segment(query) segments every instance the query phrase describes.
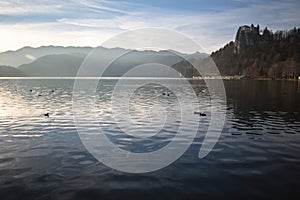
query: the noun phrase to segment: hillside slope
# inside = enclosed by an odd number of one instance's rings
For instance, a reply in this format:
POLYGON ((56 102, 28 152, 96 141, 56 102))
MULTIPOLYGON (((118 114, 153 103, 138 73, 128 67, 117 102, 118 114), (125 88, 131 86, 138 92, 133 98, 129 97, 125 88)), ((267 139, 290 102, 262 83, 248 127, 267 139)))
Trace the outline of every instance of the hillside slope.
MULTIPOLYGON (((249 26, 240 26, 237 32, 235 41, 230 42, 222 48, 211 54, 210 58, 190 60, 199 67, 205 67, 212 57, 222 76, 228 76, 243 75, 248 78, 262 78, 295 79, 300 76, 300 29, 295 28, 289 31, 278 31, 274 33, 266 28, 262 31, 259 26, 255 27, 253 25, 249 26)), ((182 73, 183 76, 187 77, 200 76, 200 75, 191 64, 190 62, 185 60, 175 64, 173 67, 182 73)))
POLYGON ((17 67, 23 64, 27 64, 32 62, 39 58, 47 55, 62 54, 81 53, 85 54, 89 53, 92 49, 91 47, 73 47, 51 46, 42 46, 37 48, 29 47, 24 47, 15 51, 8 51, 0 53, 0 65, 10 66, 15 67, 17 67))
POLYGON ((0 66, 0 77, 22 77, 26 75, 21 71, 20 70, 13 67, 7 66, 0 66))
POLYGON ((211 56, 218 67, 222 75, 244 75, 250 78, 266 77, 271 78, 297 78, 300 74, 300 29, 295 28, 289 31, 278 31, 274 33, 266 28, 262 31, 256 29, 250 29, 254 26, 243 26, 238 30, 235 42, 231 42, 224 47, 213 53, 211 56))

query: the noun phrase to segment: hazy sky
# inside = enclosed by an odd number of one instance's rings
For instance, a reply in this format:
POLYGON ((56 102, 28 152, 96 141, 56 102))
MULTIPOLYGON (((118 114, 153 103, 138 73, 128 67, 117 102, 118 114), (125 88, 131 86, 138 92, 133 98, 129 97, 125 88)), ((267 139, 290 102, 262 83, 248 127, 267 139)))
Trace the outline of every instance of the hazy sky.
POLYGON ((283 29, 289 29, 300 26, 300 5, 299 0, 214 0, 131 0, 124 1, 118 0, 22 0, 0 0, 0 51, 13 50, 26 46, 56 45, 89 46, 97 46, 110 37, 127 30, 133 30, 138 28, 153 27, 165 28, 178 31, 193 39, 201 45, 207 53, 218 49, 230 41, 233 40, 238 26, 245 24, 260 24, 261 28, 268 26, 272 30, 283 29))

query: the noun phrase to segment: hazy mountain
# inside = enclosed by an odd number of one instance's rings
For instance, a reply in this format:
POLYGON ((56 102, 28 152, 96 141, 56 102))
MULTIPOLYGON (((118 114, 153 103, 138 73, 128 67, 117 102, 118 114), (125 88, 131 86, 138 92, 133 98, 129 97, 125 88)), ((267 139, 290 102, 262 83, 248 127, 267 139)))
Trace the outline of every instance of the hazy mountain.
POLYGON ((51 46, 43 46, 41 47, 36 48, 30 47, 24 47, 18 50, 14 51, 8 51, 0 53, 0 65, 5 65, 10 66, 17 67, 23 64, 26 64, 32 62, 41 57, 46 55, 61 54, 81 53, 85 54, 89 53, 92 49, 91 47, 71 47, 51 46))
POLYGON ((200 63, 202 59, 201 58, 199 59, 195 59, 183 60, 177 63, 176 63, 171 67, 173 68, 180 72, 183 76, 187 78, 191 78, 198 75, 197 71, 193 66, 191 63, 195 64, 196 63, 200 63), (192 61, 194 62, 191 62, 192 61))
MULTIPOLYGON (((0 65, 10 66, 17 67, 23 64, 27 64, 32 62, 39 58, 47 55, 64 54, 80 53, 84 54, 87 54, 94 48, 90 47, 75 47, 69 46, 71 47, 53 46, 43 46, 35 48, 26 46, 22 48, 15 51, 8 51, 0 53, 0 65)), ((175 53, 178 55, 187 59, 194 58, 202 58, 207 56, 207 54, 204 54, 197 52, 193 54, 188 54, 177 52, 170 50, 166 51, 160 51, 161 54, 168 53, 173 52, 171 53, 175 53)), ((110 49, 102 47, 98 47, 102 49, 103 53, 109 53, 112 51, 122 51, 120 52, 124 51, 125 53, 125 49, 120 48, 116 48, 110 49)))
POLYGON ((46 77, 56 77, 71 76, 75 76, 79 67, 81 64, 86 55, 85 54, 81 54, 77 53, 79 54, 69 54, 47 55, 39 58, 35 61, 31 63, 22 65, 17 68, 18 69, 23 73, 27 75, 27 76, 46 77))
POLYGON ((186 60, 193 59, 203 59, 208 57, 209 55, 210 54, 202 53, 198 52, 198 51, 192 54, 187 54, 179 52, 172 50, 168 50, 168 52, 174 53, 182 57, 186 60))
POLYGON ((7 66, 0 66, 0 77, 22 77, 26 75, 23 72, 16 68, 7 66))
MULTIPOLYGON (((105 72, 104 76, 122 76, 126 72, 134 67, 138 65, 150 63, 157 63, 165 65, 170 66, 183 60, 182 56, 183 57, 188 58, 194 57, 198 58, 206 56, 197 52, 198 53, 192 54, 175 53, 172 51, 149 51, 151 50, 141 51, 134 50, 127 52, 125 55, 126 50, 121 48, 115 48, 111 49, 103 48, 99 48, 97 49, 99 56, 97 61, 102 64, 109 57, 116 57, 121 54, 125 54, 112 63, 108 70, 105 72)), ((66 76, 66 77, 75 76, 78 70, 86 55, 87 54, 62 54, 48 55, 41 57, 30 63, 19 66, 18 69, 28 76, 43 76, 41 77, 50 76, 57 76, 61 77, 66 76)), ((167 72, 163 71, 156 71, 156 74, 162 76, 168 76, 167 72)), ((141 74, 136 74, 136 76, 147 76, 147 73, 143 73, 141 74)), ((96 67, 94 70, 98 70, 96 67)))
MULTIPOLYGON (((72 47, 50 46, 43 46, 38 48, 24 47, 16 51, 9 51, 0 53, 0 65, 7 65, 17 67, 21 71, 28 76, 75 76, 79 68, 85 57, 93 48, 89 47, 72 47)), ((170 66, 184 59, 203 59, 209 55, 197 52, 190 54, 182 53, 171 50, 156 51, 148 50, 142 51, 132 50, 128 50, 121 48, 110 48, 98 47, 97 49, 100 61, 112 56, 115 57, 124 53, 129 52, 113 63, 106 73, 106 76, 120 76, 127 71, 138 65, 150 63, 158 63, 170 66)))

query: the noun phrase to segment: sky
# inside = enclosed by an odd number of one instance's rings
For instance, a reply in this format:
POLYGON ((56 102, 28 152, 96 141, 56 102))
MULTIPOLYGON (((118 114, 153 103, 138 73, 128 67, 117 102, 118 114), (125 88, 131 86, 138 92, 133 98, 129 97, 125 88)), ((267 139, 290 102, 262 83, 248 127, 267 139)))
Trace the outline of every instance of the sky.
POLYGON ((161 28, 175 31, 185 35, 201 45, 203 51, 207 53, 217 50, 230 41, 234 40, 236 32, 239 26, 244 25, 259 24, 261 28, 267 27, 274 31, 278 30, 291 29, 295 27, 300 27, 300 0, 195 0, 76 0, 0 0, 0 52, 18 49, 24 46, 29 46, 36 47, 44 45, 79 46, 100 46, 103 42, 120 33, 141 28, 161 28))

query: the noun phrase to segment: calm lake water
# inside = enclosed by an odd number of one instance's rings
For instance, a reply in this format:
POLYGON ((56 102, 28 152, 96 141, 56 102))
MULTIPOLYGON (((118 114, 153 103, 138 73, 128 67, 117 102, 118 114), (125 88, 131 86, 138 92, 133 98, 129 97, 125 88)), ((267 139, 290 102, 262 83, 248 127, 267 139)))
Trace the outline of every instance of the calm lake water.
MULTIPOLYGON (((300 199, 300 82, 286 81, 224 81, 227 97, 227 110, 225 126, 217 144, 209 155, 202 159, 197 158, 209 120, 210 113, 205 109, 209 104, 208 92, 204 82, 200 80, 191 82, 200 102, 199 109, 208 115, 201 118, 198 133, 193 143, 180 159, 158 171, 141 174, 133 174, 116 171, 100 163, 87 151, 81 142, 74 125, 72 109, 72 100, 73 80, 0 80, 0 199, 149 199, 209 199, 213 198, 264 199, 300 199), (50 117, 43 116, 49 112, 50 117)), ((97 118, 101 127, 119 147, 135 152, 151 152, 166 145, 176 133, 180 108, 176 96, 165 88, 155 84, 139 88, 131 97, 132 119, 137 125, 132 132, 146 134, 160 125, 144 126, 149 118, 148 114, 150 105, 163 105, 167 118, 163 132, 149 140, 130 140, 128 136, 124 136, 114 121, 109 100, 116 80, 103 80, 100 85, 95 97, 97 118), (170 96, 162 95, 163 91, 170 96)), ((82 124, 89 128, 96 129, 92 123, 82 124)), ((178 85, 179 92, 182 86, 178 85)))

